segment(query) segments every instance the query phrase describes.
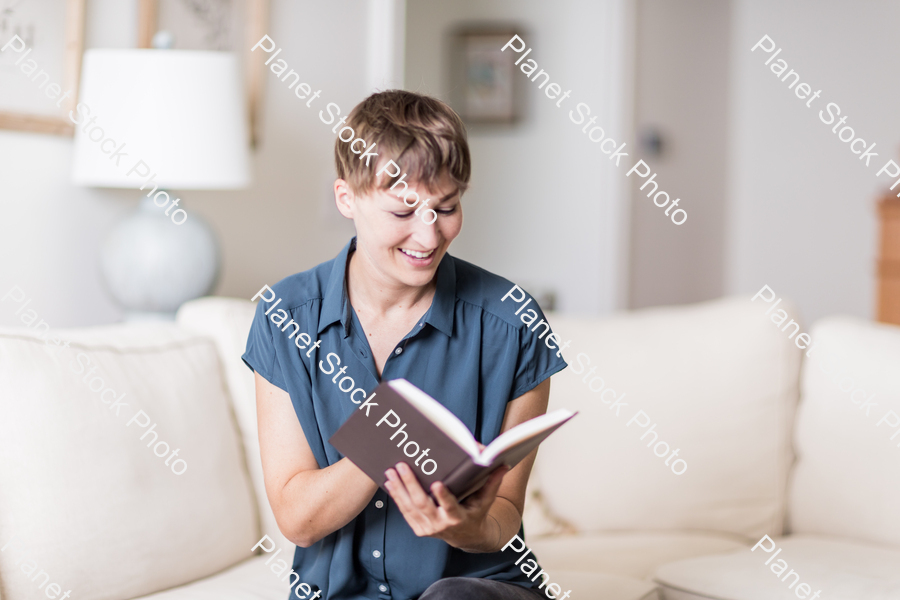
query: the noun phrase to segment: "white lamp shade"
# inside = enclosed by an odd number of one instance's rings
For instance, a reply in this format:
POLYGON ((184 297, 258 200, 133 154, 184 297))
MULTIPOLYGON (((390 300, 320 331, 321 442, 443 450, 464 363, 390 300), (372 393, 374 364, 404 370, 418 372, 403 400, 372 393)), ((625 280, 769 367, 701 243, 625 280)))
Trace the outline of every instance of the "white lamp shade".
POLYGON ((76 124, 73 166, 73 182, 84 186, 138 188, 155 173, 152 185, 172 189, 230 189, 246 187, 250 181, 247 118, 237 59, 232 53, 170 50, 124 50, 94 49, 85 51, 78 109, 72 113, 76 124), (124 157, 115 157, 116 150, 123 144, 124 157))

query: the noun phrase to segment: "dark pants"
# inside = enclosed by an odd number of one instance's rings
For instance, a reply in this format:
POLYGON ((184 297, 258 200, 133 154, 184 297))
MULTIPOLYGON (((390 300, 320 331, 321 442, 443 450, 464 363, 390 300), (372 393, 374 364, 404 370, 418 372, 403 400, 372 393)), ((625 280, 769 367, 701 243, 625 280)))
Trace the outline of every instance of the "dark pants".
POLYGON ((485 579, 464 577, 453 577, 439 580, 433 584, 420 596, 418 600, 536 600, 540 598, 547 598, 542 590, 535 588, 525 588, 521 586, 504 582, 485 579))

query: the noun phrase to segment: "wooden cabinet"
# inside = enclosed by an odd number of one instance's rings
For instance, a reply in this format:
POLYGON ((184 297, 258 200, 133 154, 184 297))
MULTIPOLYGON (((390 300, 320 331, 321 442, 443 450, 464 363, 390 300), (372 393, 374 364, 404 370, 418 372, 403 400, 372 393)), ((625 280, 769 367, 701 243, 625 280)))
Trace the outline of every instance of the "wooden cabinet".
POLYGON ((887 323, 900 324, 900 199, 890 195, 882 200, 879 205, 879 209, 881 225, 881 236, 878 269, 878 320, 887 323))

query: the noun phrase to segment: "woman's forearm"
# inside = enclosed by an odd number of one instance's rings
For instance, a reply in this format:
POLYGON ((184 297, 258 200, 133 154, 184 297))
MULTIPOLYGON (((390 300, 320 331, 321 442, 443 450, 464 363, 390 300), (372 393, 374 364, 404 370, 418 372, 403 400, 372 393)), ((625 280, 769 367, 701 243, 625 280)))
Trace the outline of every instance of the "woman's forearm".
POLYGON ((498 496, 486 514, 482 525, 480 534, 466 543, 458 547, 466 552, 475 553, 487 553, 499 551, 506 542, 518 533, 521 522, 521 516, 517 508, 509 500, 498 496))
POLYGON ((366 507, 379 487, 374 482, 349 460, 345 458, 326 468, 299 472, 286 483, 273 505, 280 528, 289 540, 301 547, 308 547, 350 522, 366 507))
POLYGON ((499 532, 495 534, 497 537, 490 539, 491 545, 488 552, 497 552, 514 536, 518 534, 522 519, 522 515, 513 503, 504 497, 498 496, 488 513, 490 517, 497 521, 495 528, 499 528, 499 532))
POLYGON ((377 486, 357 467, 345 458, 325 468, 320 468, 295 413, 289 394, 255 373, 260 451, 267 495, 280 530, 291 541, 301 547, 308 547, 347 524, 361 512, 375 493, 377 486))

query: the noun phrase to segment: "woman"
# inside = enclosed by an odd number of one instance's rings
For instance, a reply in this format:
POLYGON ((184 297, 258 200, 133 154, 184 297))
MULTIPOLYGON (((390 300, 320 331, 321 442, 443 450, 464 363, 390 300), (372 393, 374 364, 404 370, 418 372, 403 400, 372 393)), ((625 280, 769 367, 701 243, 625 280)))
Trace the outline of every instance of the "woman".
MULTIPOLYGON (((369 394, 382 379, 405 378, 450 408, 484 445, 507 429, 546 412, 550 376, 566 366, 560 355, 530 332, 503 297, 512 283, 446 253, 462 227, 461 197, 470 179, 470 161, 463 123, 449 107, 434 98, 397 90, 371 95, 352 111, 340 131, 335 150, 338 178, 333 186, 338 210, 354 222, 357 234, 335 259, 273 285, 279 308, 260 302, 243 359, 255 371, 260 443, 267 495, 281 530, 297 546, 293 566, 301 578, 328 599, 390 598, 433 600, 444 598, 531 600, 544 594, 514 563, 517 556, 500 548, 515 535, 520 534, 525 491, 535 452, 509 472, 497 470, 481 490, 460 504, 439 482, 432 485, 436 505, 403 462, 387 472, 387 494, 327 441, 358 407, 318 365, 327 356, 369 394)), ((293 594, 305 598, 295 580, 293 594)))

